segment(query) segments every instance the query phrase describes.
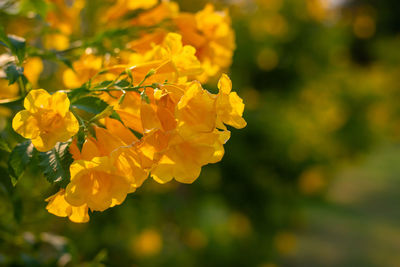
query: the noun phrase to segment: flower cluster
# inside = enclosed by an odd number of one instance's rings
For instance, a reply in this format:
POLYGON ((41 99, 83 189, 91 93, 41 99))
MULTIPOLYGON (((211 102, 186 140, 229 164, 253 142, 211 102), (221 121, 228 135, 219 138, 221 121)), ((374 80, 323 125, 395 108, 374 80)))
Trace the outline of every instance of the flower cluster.
MULTIPOLYGON (((138 9, 143 10, 138 16, 128 21, 130 27, 144 28, 157 25, 156 30, 149 32, 141 29, 139 38, 128 43, 124 49, 112 54, 96 54, 95 50, 87 49, 73 64, 73 69, 66 69, 63 74, 64 85, 69 89, 67 93, 59 91, 51 95, 42 89, 29 91, 24 103, 25 110, 18 112, 13 121, 13 129, 26 138, 32 139, 32 143, 38 151, 49 151, 59 142, 70 142, 69 151, 74 161, 69 166, 70 179, 66 187, 47 199, 49 212, 58 216, 67 217, 74 222, 87 222, 89 218, 88 211, 101 211, 122 203, 128 194, 134 192, 149 177, 162 184, 174 180, 183 183, 192 183, 199 177, 202 166, 220 161, 224 154, 224 145, 231 136, 226 124, 239 129, 247 126, 243 117, 244 105, 241 98, 232 90, 231 79, 221 72, 230 65, 234 47, 234 38, 227 12, 215 12, 211 4, 196 14, 180 13, 176 3, 165 1, 132 1, 118 0, 108 11, 102 23, 118 20, 130 11, 138 9), (108 106, 88 119, 84 109, 80 110, 83 98, 96 99, 108 106), (212 93, 202 87, 201 83, 219 75, 218 93, 212 93), (160 25, 161 21, 173 25, 175 30, 170 32, 160 25)), ((71 31, 71 27, 59 25, 58 17, 53 15, 48 18, 64 32, 71 31)), ((76 13, 76 7, 72 6, 72 15, 76 13)))

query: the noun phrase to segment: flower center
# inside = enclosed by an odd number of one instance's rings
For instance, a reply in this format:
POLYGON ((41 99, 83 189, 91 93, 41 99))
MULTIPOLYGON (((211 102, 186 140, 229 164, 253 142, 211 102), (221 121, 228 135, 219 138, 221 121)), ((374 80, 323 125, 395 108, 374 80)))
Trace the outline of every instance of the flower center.
POLYGON ((62 118, 60 114, 56 112, 49 110, 45 110, 47 111, 43 111, 40 116, 40 129, 46 133, 51 132, 58 128, 62 125, 62 118))

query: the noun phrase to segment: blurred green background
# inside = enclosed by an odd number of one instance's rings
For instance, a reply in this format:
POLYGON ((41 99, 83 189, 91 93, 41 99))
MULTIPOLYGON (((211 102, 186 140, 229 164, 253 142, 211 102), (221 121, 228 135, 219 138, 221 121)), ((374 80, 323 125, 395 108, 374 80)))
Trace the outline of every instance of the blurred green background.
MULTIPOLYGON (((192 186, 173 182, 161 186, 150 179, 120 206, 92 214, 88 224, 75 224, 47 213, 44 200, 54 191, 36 169, 26 173, 14 189, 10 183, 6 165, 8 153, 0 151, 0 266, 174 266, 251 266, 266 267, 289 266, 400 266, 400 217, 398 192, 400 188, 400 22, 400 2, 395 0, 233 0, 229 1, 180 1, 181 10, 194 12, 202 9, 206 2, 212 2, 219 8, 229 8, 236 35, 237 47, 230 72, 234 88, 246 103, 245 116, 249 126, 239 131, 233 130, 222 162, 204 167, 200 177, 192 186)), ((4 8, 0 12, 0 23, 12 22, 17 15, 4 8)), ((0 117, 2 129, 9 127, 9 119, 0 117)))

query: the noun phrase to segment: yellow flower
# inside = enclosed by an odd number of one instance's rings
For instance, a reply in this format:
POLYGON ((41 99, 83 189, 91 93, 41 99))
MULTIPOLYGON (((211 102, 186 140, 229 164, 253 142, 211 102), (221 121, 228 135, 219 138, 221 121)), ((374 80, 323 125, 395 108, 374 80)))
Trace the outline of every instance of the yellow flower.
POLYGON ((168 1, 162 1, 160 4, 152 9, 142 12, 136 17, 138 18, 133 19, 131 23, 134 25, 147 26, 152 26, 156 25, 160 23, 164 20, 175 16, 179 13, 179 7, 177 3, 168 1))
POLYGON ((226 74, 223 74, 220 79, 218 83, 219 92, 216 105, 219 119, 224 123, 232 126, 239 129, 246 127, 246 121, 242 117, 244 109, 244 105, 242 99, 238 96, 236 92, 231 92, 232 86, 231 80, 229 78, 226 74))
POLYGON ((51 10, 47 13, 46 20, 50 25, 53 28, 66 35, 70 35, 79 25, 79 18, 81 10, 83 9, 85 4, 85 0, 77 0, 71 1, 74 3, 68 3, 64 0, 46 0, 51 3, 51 10))
POLYGON ((153 178, 160 183, 166 183, 174 178, 181 183, 193 183, 198 177, 201 171, 201 167, 209 163, 214 163, 220 160, 223 154, 223 144, 228 140, 224 140, 230 135, 223 132, 215 131, 211 133, 198 134, 189 139, 185 139, 175 132, 171 138, 169 146, 164 153, 151 172, 153 178))
POLYGON ((25 138, 32 139, 32 142, 36 149, 40 151, 47 151, 53 148, 57 142, 65 142, 77 133, 79 129, 79 124, 75 117, 69 110, 70 103, 66 93, 57 92, 51 96, 47 91, 40 89, 30 91, 24 101, 24 105, 25 109, 17 113, 14 118, 12 124, 14 130, 25 138))
POLYGON ((217 112, 216 109, 216 96, 211 94, 204 90, 198 82, 193 82, 186 85, 170 85, 162 86, 161 90, 156 90, 151 97, 152 104, 142 103, 141 114, 145 137, 152 141, 152 143, 144 140, 148 148, 153 147, 151 158, 153 158, 154 165, 151 171, 151 175, 157 182, 164 183, 169 181, 174 178, 178 181, 184 183, 191 183, 200 175, 201 167, 209 163, 214 163, 220 160, 224 153, 223 144, 229 139, 230 135, 229 131, 221 131, 216 129, 217 112), (151 139, 148 137, 157 133, 157 138, 151 139))
POLYGON ((70 35, 75 31, 79 29, 80 23, 80 13, 83 8, 85 4, 85 0, 75 0, 68 3, 70 1, 58 0, 47 0, 51 7, 46 17, 46 21, 50 26, 54 30, 50 33, 45 35, 43 40, 45 48, 49 49, 64 50, 68 48, 70 40, 70 35))
POLYGON ((9 81, 5 79, 0 79, 0 99, 5 99, 17 97, 19 92, 19 88, 17 84, 18 83, 11 84, 13 85, 8 85, 9 81))
POLYGON ((235 38, 234 33, 231 27, 231 22, 228 14, 226 11, 220 12, 215 11, 213 4, 207 4, 203 10, 195 14, 185 13, 181 13, 173 19, 179 30, 178 31, 183 37, 183 43, 194 46, 197 52, 196 55, 200 61, 205 72, 201 75, 197 77, 201 82, 207 81, 208 77, 212 77, 218 74, 222 70, 228 68, 231 64, 234 48, 235 50, 235 38))
POLYGON ((27 78, 32 84, 34 86, 36 86, 38 82, 39 78, 40 75, 43 70, 43 65, 42 60, 38 57, 31 57, 33 58, 28 58, 24 64, 24 74, 27 78))
POLYGON ((156 70, 156 74, 152 76, 145 82, 148 84, 154 82, 158 82, 166 80, 170 82, 186 81, 187 76, 193 76, 201 74, 203 70, 199 61, 196 56, 196 49, 192 46, 182 44, 182 36, 176 33, 168 33, 163 40, 161 44, 155 46, 146 52, 142 53, 133 53, 130 57, 130 61, 126 64, 136 67, 132 68, 132 73, 137 81, 141 81, 151 68, 152 69, 156 70))
POLYGON ((60 189, 57 193, 50 197, 46 199, 46 202, 49 202, 46 208, 50 213, 60 217, 68 217, 72 222, 79 223, 84 223, 89 221, 88 208, 86 204, 79 206, 73 206, 68 203, 65 199, 65 189, 60 189))
POLYGON ((130 11, 140 9, 149 9, 156 5, 158 2, 158 0, 118 0, 108 11, 105 16, 103 20, 105 22, 117 19, 121 17, 130 11))
POLYGON ((48 49, 52 49, 61 51, 66 49, 69 48, 69 40, 70 42, 69 36, 59 33, 52 33, 44 36, 43 43, 45 48, 48 49))
POLYGON ((161 46, 154 48, 154 59, 169 59, 173 62, 176 67, 178 71, 179 76, 185 76, 201 74, 203 70, 202 71, 201 65, 195 54, 196 50, 193 46, 187 45, 182 45, 182 35, 175 33, 168 33, 163 42, 161 46))
POLYGON ((148 177, 148 172, 141 164, 141 156, 136 147, 137 140, 129 130, 122 128, 122 124, 112 119, 106 119, 106 124, 110 129, 95 127, 96 139, 92 138, 88 138, 84 144, 81 153, 74 142, 69 149, 75 160, 70 167, 71 177, 71 182, 67 185, 65 199, 71 206, 80 206, 86 204, 92 210, 102 211, 110 207, 121 204, 124 200, 127 194, 135 191, 143 182, 148 177), (129 146, 127 142, 132 142, 129 146))
POLYGON ((135 238, 132 243, 132 247, 133 251, 137 256, 142 257, 148 257, 156 255, 162 250, 163 243, 162 242, 162 237, 159 232, 155 229, 146 229, 137 236, 135 238))
POLYGON ((207 91, 203 89, 200 83, 196 81, 191 83, 187 86, 184 94, 177 105, 176 115, 178 122, 179 131, 181 135, 186 136, 190 136, 194 132, 205 133, 209 133, 213 132, 216 126, 216 116, 215 99, 212 94, 207 91))
POLYGON ((102 58, 91 54, 83 54, 80 59, 73 63, 74 70, 70 69, 65 70, 63 74, 63 79, 64 85, 68 88, 77 88, 87 81, 99 72, 102 67, 103 62, 102 58))
POLYGON ((70 167, 71 176, 71 180, 66 189, 65 200, 73 206, 81 206, 87 204, 91 210, 103 211, 108 208, 122 203, 128 193, 132 191, 129 180, 125 177, 118 175, 111 159, 107 157, 96 157, 91 160, 78 160, 72 163, 70 167))

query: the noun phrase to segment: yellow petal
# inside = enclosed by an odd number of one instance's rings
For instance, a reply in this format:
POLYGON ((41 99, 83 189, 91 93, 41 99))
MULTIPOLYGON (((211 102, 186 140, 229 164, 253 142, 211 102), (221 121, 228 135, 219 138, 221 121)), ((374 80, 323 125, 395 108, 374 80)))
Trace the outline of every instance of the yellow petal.
POLYGON ((215 104, 215 100, 207 91, 202 88, 200 83, 194 82, 189 85, 187 90, 184 95, 180 100, 177 106, 177 110, 176 114, 179 124, 180 130, 179 128, 180 133, 184 136, 189 136, 193 131, 200 132, 212 132, 215 127, 217 113, 216 112, 215 104))
POLYGON ((82 147, 82 150, 80 156, 82 156, 78 159, 88 160, 89 161, 96 157, 100 156, 100 154, 101 154, 97 145, 96 144, 94 139, 93 138, 89 138, 87 139, 86 139, 82 147))
POLYGON ((91 161, 79 160, 70 165, 71 179, 71 183, 67 186, 65 200, 75 206, 87 204, 90 209, 102 211, 113 205, 122 203, 129 191, 131 191, 131 185, 127 179, 114 173, 114 167, 108 157, 94 157, 91 161))
POLYGON ((24 137, 26 138, 33 139, 38 137, 40 133, 37 120, 34 116, 32 116, 30 112, 25 110, 21 110, 23 111, 18 112, 13 119, 12 124, 13 129, 18 133, 24 137))
POLYGON ((82 84, 82 82, 77 75, 72 69, 68 69, 64 71, 63 76, 63 81, 64 85, 68 88, 77 88, 81 86, 82 84))
POLYGON ((65 199, 65 189, 61 189, 56 194, 45 200, 49 203, 46 208, 49 212, 57 216, 62 217, 67 217, 73 222, 80 223, 84 223, 89 221, 88 209, 88 205, 77 206, 73 206, 68 203, 65 199))
POLYGON ((85 223, 89 221, 88 208, 88 206, 87 205, 83 205, 78 207, 72 206, 71 205, 72 210, 70 216, 69 214, 69 218, 72 222, 79 223, 85 223))
POLYGON ((67 131, 69 136, 71 137, 75 135, 79 130, 79 123, 78 121, 73 114, 73 113, 68 111, 65 116, 64 119, 65 130, 67 131))
POLYGON ((58 112, 63 118, 69 110, 70 104, 70 102, 66 94, 62 92, 57 92, 52 95, 51 96, 51 109, 58 112))
POLYGON ((38 89, 36 90, 31 90, 25 98, 24 101, 24 105, 25 109, 33 113, 37 112, 40 108, 49 108, 49 102, 51 98, 51 96, 48 92, 43 89, 38 89))
POLYGON ((126 144, 130 144, 138 140, 136 136, 127 128, 120 122, 117 120, 109 118, 105 118, 105 123, 106 127, 111 134, 117 136, 126 144))
POLYGON ((222 92, 224 94, 229 94, 231 91, 232 87, 232 83, 230 79, 226 74, 222 74, 218 82, 218 87, 221 93, 222 92))

